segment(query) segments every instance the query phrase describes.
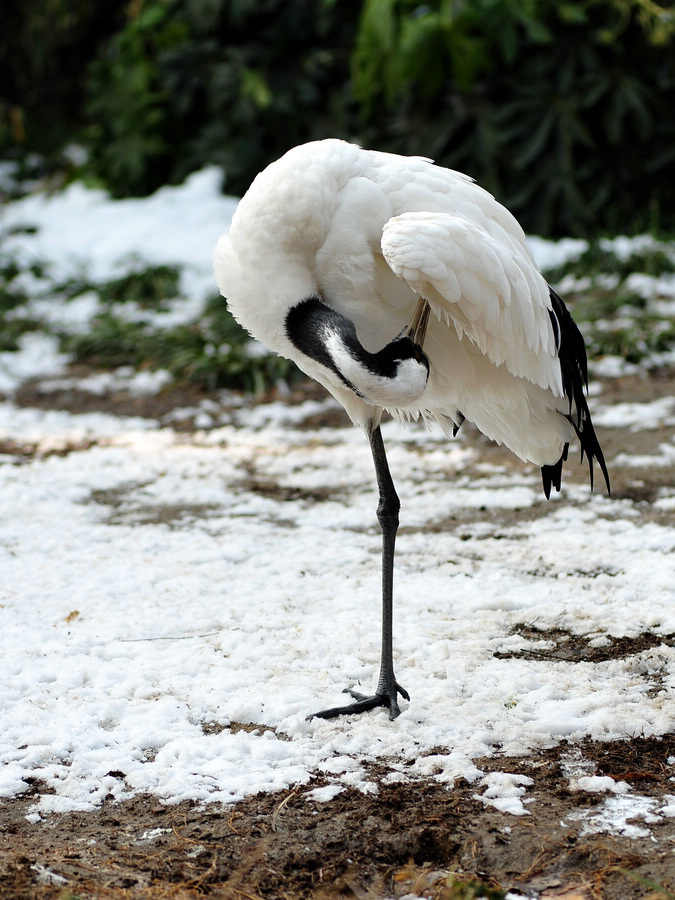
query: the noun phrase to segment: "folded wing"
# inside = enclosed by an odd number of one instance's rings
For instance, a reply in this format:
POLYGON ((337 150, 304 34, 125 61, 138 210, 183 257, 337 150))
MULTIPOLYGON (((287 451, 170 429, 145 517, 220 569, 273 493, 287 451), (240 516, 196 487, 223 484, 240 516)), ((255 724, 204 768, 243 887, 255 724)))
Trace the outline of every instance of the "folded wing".
POLYGON ((384 227, 381 244, 383 255, 390 268, 417 293, 426 298, 434 314, 456 330, 459 337, 471 341, 496 366, 504 365, 510 373, 552 391, 556 397, 563 397, 563 386, 548 285, 531 258, 526 248, 509 240, 501 241, 478 224, 462 216, 443 213, 411 212, 390 219, 384 227))

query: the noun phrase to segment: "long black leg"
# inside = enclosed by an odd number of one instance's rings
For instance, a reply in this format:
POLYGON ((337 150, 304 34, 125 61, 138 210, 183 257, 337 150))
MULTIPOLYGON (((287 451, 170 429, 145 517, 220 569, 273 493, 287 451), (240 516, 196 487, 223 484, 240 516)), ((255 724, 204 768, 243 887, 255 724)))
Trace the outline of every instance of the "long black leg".
POLYGON ((409 695, 396 681, 393 664, 393 575, 396 535, 398 531, 400 502, 390 473, 380 427, 372 427, 368 435, 374 462, 379 492, 377 515, 382 532, 382 639, 380 672, 375 695, 366 696, 349 689, 345 691, 353 696, 357 702, 340 707, 336 707, 315 713, 316 717, 327 718, 370 710, 378 706, 389 706, 390 719, 396 718, 400 713, 397 696, 399 692, 408 701, 409 695))

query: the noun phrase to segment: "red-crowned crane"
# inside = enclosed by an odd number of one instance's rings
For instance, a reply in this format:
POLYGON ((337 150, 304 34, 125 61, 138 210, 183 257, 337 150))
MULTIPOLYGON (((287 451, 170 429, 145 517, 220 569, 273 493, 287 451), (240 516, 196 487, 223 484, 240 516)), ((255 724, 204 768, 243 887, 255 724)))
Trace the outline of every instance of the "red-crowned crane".
POLYGON ((379 491, 377 515, 382 531, 382 643, 379 679, 372 697, 347 690, 356 702, 314 713, 322 719, 386 706, 392 719, 399 715, 398 694, 410 698, 395 678, 392 648, 393 566, 400 504, 388 466, 380 428, 383 410, 398 419, 432 419, 453 436, 466 418, 491 439, 509 447, 518 456, 541 467, 544 493, 560 489, 562 466, 575 433, 589 462, 591 483, 595 458, 609 487, 608 474, 584 395, 588 364, 583 340, 565 305, 545 281, 528 250, 523 231, 512 215, 469 177, 426 160, 367 150, 340 140, 328 139, 295 147, 258 175, 236 209, 229 232, 217 244, 214 259, 217 282, 234 317, 262 344, 289 359, 328 389, 369 438, 379 491))

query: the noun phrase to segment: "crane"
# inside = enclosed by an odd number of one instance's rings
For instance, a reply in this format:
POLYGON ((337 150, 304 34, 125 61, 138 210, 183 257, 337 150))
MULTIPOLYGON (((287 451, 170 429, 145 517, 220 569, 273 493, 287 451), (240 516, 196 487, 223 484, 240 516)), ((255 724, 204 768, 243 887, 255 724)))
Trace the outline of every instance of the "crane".
POLYGON ((392 720, 400 714, 398 697, 410 698, 395 676, 393 660, 393 570, 400 504, 388 464, 380 427, 384 410, 397 420, 428 420, 454 436, 465 420, 521 458, 541 467, 544 494, 560 489, 562 468, 575 435, 588 461, 592 489, 594 460, 599 464, 609 492, 609 476, 586 402, 587 362, 584 341, 565 304, 548 285, 531 256, 522 229, 510 212, 466 175, 435 165, 429 160, 374 151, 337 139, 326 139, 297 146, 259 173, 237 207, 228 233, 221 237, 213 254, 217 284, 236 320, 266 347, 295 362, 302 371, 323 385, 342 405, 355 425, 363 427, 372 452, 379 495, 377 514, 382 533, 382 636, 379 680, 372 696, 345 689, 354 701, 313 714, 321 719, 386 707, 392 720))

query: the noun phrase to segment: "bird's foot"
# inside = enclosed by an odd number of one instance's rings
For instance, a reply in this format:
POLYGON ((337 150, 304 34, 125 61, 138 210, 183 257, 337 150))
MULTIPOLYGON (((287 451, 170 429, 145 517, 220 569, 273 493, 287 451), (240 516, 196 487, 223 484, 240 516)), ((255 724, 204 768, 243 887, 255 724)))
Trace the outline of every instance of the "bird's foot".
POLYGON ((408 692, 394 680, 390 685, 379 685, 375 695, 365 695, 350 689, 345 689, 342 693, 349 693, 357 702, 342 706, 326 709, 308 716, 308 721, 315 717, 327 719, 343 715, 365 712, 380 706, 388 707, 390 721, 401 715, 397 697, 398 693, 406 700, 410 699, 408 692))

